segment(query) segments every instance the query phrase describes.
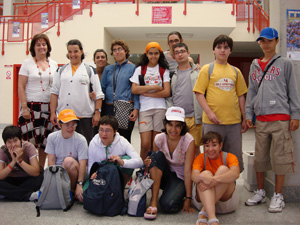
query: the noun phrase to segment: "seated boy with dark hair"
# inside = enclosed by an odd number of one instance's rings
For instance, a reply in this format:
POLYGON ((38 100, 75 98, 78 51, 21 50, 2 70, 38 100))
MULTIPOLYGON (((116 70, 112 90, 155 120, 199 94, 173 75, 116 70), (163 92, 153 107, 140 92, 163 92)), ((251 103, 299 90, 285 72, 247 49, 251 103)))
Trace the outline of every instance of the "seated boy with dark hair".
POLYGON ((223 145, 222 138, 220 134, 216 132, 207 132, 202 139, 204 147, 204 152, 196 157, 193 164, 192 179, 196 186, 193 190, 193 200, 194 206, 200 210, 197 221, 197 225, 206 224, 219 224, 219 221, 216 217, 216 213, 228 213, 234 211, 238 206, 239 198, 236 190, 235 183, 239 176, 240 171, 238 159, 234 154, 224 152, 221 150, 223 145))
POLYGON ((35 146, 29 142, 21 140, 21 130, 16 126, 11 125, 4 128, 2 135, 3 140, 5 144, 1 147, 0 152, 0 195, 12 200, 21 201, 32 201, 36 200, 38 196, 35 192, 39 189, 42 183, 43 179, 43 174, 40 173, 40 168, 39 163, 37 157, 38 155, 35 146))

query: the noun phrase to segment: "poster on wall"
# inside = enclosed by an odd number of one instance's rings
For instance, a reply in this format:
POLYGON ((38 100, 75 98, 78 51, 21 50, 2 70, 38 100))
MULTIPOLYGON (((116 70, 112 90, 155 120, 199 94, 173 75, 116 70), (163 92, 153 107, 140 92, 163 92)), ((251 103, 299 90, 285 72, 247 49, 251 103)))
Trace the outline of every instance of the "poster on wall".
POLYGON ((292 59, 295 60, 300 60, 300 10, 287 10, 287 57, 292 59))
POLYGON ((172 7, 154 7, 153 5, 152 10, 152 24, 171 24, 172 22, 172 7))
POLYGON ((80 0, 73 0, 73 9, 80 9, 80 0))
POLYGON ((12 37, 20 37, 20 22, 13 22, 13 24, 12 37))
POLYGON ((48 13, 41 13, 41 28, 48 28, 48 13))

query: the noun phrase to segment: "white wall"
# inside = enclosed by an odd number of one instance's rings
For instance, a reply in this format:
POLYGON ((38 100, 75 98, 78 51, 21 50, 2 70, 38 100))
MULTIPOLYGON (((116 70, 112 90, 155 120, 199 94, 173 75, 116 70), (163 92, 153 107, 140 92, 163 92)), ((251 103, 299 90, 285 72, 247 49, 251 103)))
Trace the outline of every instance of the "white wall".
MULTIPOLYGON (((188 16, 183 15, 183 4, 169 4, 172 8, 173 21, 171 25, 161 24, 153 25, 151 21, 152 4, 140 4, 140 16, 135 15, 136 8, 136 4, 93 4, 93 16, 89 17, 89 10, 84 10, 82 15, 75 15, 72 20, 61 23, 60 37, 56 35, 57 27, 53 28, 46 32, 50 39, 52 47, 51 58, 61 64, 67 63, 66 52, 66 43, 71 39, 77 39, 81 40, 86 56, 85 62, 92 62, 93 53, 96 48, 104 48, 107 52, 109 56, 109 63, 114 61, 110 55, 110 44, 113 39, 122 37, 115 37, 108 31, 114 28, 124 28, 129 27, 137 29, 144 29, 148 27, 154 27, 159 30, 178 28, 181 32, 188 27, 193 27, 196 33, 199 28, 208 30, 217 34, 223 30, 227 30, 233 31, 232 36, 241 41, 255 41, 254 34, 248 34, 244 26, 235 28, 236 24, 235 17, 231 15, 232 5, 219 4, 188 4, 188 16)), ((12 123, 13 117, 12 101, 13 97, 12 89, 13 85, 13 80, 7 80, 5 75, 7 71, 13 72, 11 68, 5 65, 20 64, 31 55, 26 55, 26 43, 11 43, 5 43, 5 54, 0 56, 0 89, 1 93, 0 102, 2 109, 0 112, 0 124, 8 124, 12 123)), ((211 47, 213 38, 210 40, 185 40, 193 54, 200 54, 200 62, 202 65, 210 62, 214 59, 211 47)), ((161 44, 163 49, 168 49, 166 38, 159 38, 156 40, 138 41, 134 40, 126 40, 132 53, 143 53, 146 45, 149 41, 157 41, 161 44)), ((2 26, 0 26, 0 37, 2 37, 2 26)), ((200 37, 205 37, 206 33, 202 33, 200 37)))

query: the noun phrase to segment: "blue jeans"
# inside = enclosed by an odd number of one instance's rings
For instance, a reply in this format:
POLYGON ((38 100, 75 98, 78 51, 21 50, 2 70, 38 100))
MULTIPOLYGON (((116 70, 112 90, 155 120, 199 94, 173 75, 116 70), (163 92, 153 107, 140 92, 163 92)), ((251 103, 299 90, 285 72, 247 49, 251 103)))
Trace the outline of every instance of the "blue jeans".
POLYGON ((162 171, 163 173, 161 180, 161 181, 160 189, 164 190, 159 200, 160 205, 164 212, 167 213, 176 213, 180 211, 183 207, 184 199, 186 192, 185 188, 184 181, 177 177, 176 173, 169 170, 169 166, 167 161, 163 152, 159 151, 158 151, 151 153, 153 154, 149 157, 151 158, 152 162, 149 168, 156 167, 162 171))

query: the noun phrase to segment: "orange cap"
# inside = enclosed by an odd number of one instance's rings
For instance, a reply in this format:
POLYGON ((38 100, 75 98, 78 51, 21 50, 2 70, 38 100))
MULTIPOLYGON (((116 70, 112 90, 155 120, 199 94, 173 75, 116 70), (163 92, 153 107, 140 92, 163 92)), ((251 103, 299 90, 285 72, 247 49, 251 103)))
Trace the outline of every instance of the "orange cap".
POLYGON ((64 122, 62 123, 67 123, 71 121, 78 120, 79 120, 76 116, 74 111, 71 109, 65 109, 61 111, 58 116, 58 120, 64 122))
POLYGON ((145 51, 146 54, 150 48, 157 48, 161 53, 162 51, 160 44, 156 42, 151 42, 147 44, 145 51))

